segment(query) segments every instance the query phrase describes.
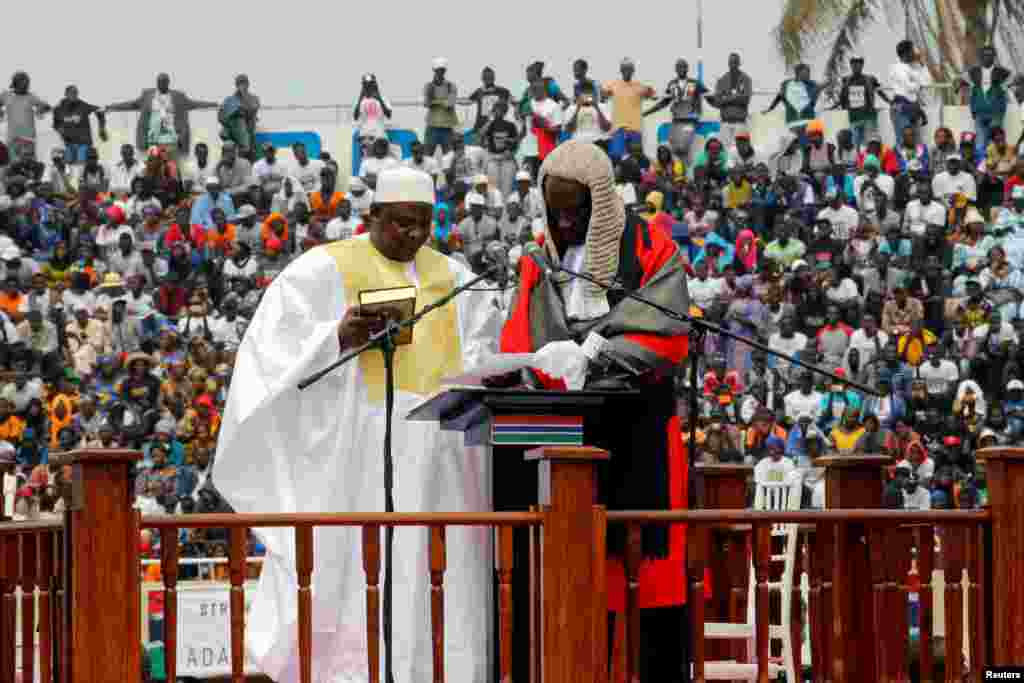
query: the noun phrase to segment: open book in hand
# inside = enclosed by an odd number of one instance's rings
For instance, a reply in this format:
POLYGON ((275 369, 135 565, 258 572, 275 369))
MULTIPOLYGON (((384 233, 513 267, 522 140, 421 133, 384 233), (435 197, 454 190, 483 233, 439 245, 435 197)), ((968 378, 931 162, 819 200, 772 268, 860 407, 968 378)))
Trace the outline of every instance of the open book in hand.
MULTIPOLYGON (((388 318, 395 322, 399 322, 413 316, 415 312, 417 289, 413 286, 371 290, 364 290, 359 292, 359 316, 364 317, 377 317, 388 318)), ((395 345, 405 345, 412 343, 413 333, 413 325, 401 329, 395 340, 395 345)))

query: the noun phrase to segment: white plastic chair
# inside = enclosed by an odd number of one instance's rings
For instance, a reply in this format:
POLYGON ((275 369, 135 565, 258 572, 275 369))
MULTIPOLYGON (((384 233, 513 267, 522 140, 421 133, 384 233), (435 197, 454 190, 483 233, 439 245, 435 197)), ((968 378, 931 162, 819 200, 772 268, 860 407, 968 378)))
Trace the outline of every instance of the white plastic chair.
MULTIPOLYGON (((769 638, 782 644, 782 664, 769 663, 769 676, 776 679, 785 672, 787 681, 798 681, 791 634, 793 585, 796 571, 796 552, 798 540, 798 526, 794 524, 774 524, 771 532, 772 538, 785 537, 785 546, 782 554, 771 555, 771 561, 783 563, 781 581, 768 583, 770 591, 780 593, 781 613, 780 623, 769 623, 769 638)), ((754 510, 773 511, 799 510, 801 506, 802 488, 802 477, 799 471, 794 471, 786 482, 756 482, 754 510)), ((705 639, 745 640, 748 644, 748 658, 753 661, 756 650, 756 576, 751 562, 746 623, 705 623, 704 632, 705 639)), ((757 662, 740 662, 733 660, 705 662, 705 679, 710 680, 744 680, 755 681, 757 677, 757 662)))

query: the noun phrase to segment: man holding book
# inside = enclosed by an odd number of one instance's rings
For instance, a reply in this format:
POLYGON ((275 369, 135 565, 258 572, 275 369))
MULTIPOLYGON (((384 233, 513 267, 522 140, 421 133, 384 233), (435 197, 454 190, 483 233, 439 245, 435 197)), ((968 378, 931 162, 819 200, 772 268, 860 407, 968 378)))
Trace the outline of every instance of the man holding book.
MULTIPOLYGON (((311 249, 287 267, 268 288, 240 347, 221 430, 214 475, 218 488, 238 512, 363 512, 384 510, 384 368, 381 352, 371 350, 300 393, 297 382, 363 343, 385 323, 381 309, 421 309, 473 277, 467 267, 424 246, 430 234, 434 196, 433 180, 420 170, 397 168, 381 172, 365 235, 311 249)), ((411 343, 399 346, 395 358, 395 510, 402 512, 490 510, 488 462, 483 453, 464 446, 462 434, 441 431, 437 424, 407 422, 401 417, 439 387, 442 378, 456 375, 495 350, 501 314, 486 292, 470 291, 424 318, 414 327, 411 343)), ((363 680, 366 669, 366 614, 360 528, 316 528, 313 582, 313 681, 363 680)), ((491 550, 488 530, 448 529, 445 666, 453 680, 487 680, 491 550)), ((296 578, 294 536, 289 529, 260 530, 268 551, 246 638, 251 655, 265 673, 281 683, 297 681, 296 578)), ((394 602, 394 675, 400 681, 428 680, 432 675, 427 530, 405 526, 395 531, 394 602)))

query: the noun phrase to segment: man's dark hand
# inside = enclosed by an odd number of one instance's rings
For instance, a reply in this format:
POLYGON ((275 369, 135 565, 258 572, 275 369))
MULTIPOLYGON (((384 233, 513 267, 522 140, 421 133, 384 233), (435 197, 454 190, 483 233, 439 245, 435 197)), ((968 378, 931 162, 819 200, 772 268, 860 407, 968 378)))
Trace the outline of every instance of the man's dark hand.
POLYGON ((348 310, 338 326, 338 336, 341 349, 345 350, 360 346, 368 341, 371 336, 383 330, 388 320, 396 321, 400 319, 400 313, 396 310, 386 311, 383 315, 377 314, 370 316, 360 314, 359 308, 353 307, 348 310))

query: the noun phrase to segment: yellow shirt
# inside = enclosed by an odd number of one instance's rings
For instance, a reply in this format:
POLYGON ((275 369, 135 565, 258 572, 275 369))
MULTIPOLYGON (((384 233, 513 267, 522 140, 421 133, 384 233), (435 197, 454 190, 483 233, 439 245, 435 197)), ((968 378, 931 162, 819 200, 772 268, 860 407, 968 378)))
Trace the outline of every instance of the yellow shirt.
POLYGON ((642 132, 642 107, 644 99, 653 98, 656 94, 655 90, 650 86, 634 81, 615 80, 605 84, 603 88, 604 92, 612 97, 612 125, 614 130, 625 129, 638 132, 642 132))
POLYGON ((749 204, 752 198, 752 187, 748 181, 744 180, 741 184, 737 186, 730 182, 724 188, 724 195, 725 204, 727 209, 736 209, 749 204))

